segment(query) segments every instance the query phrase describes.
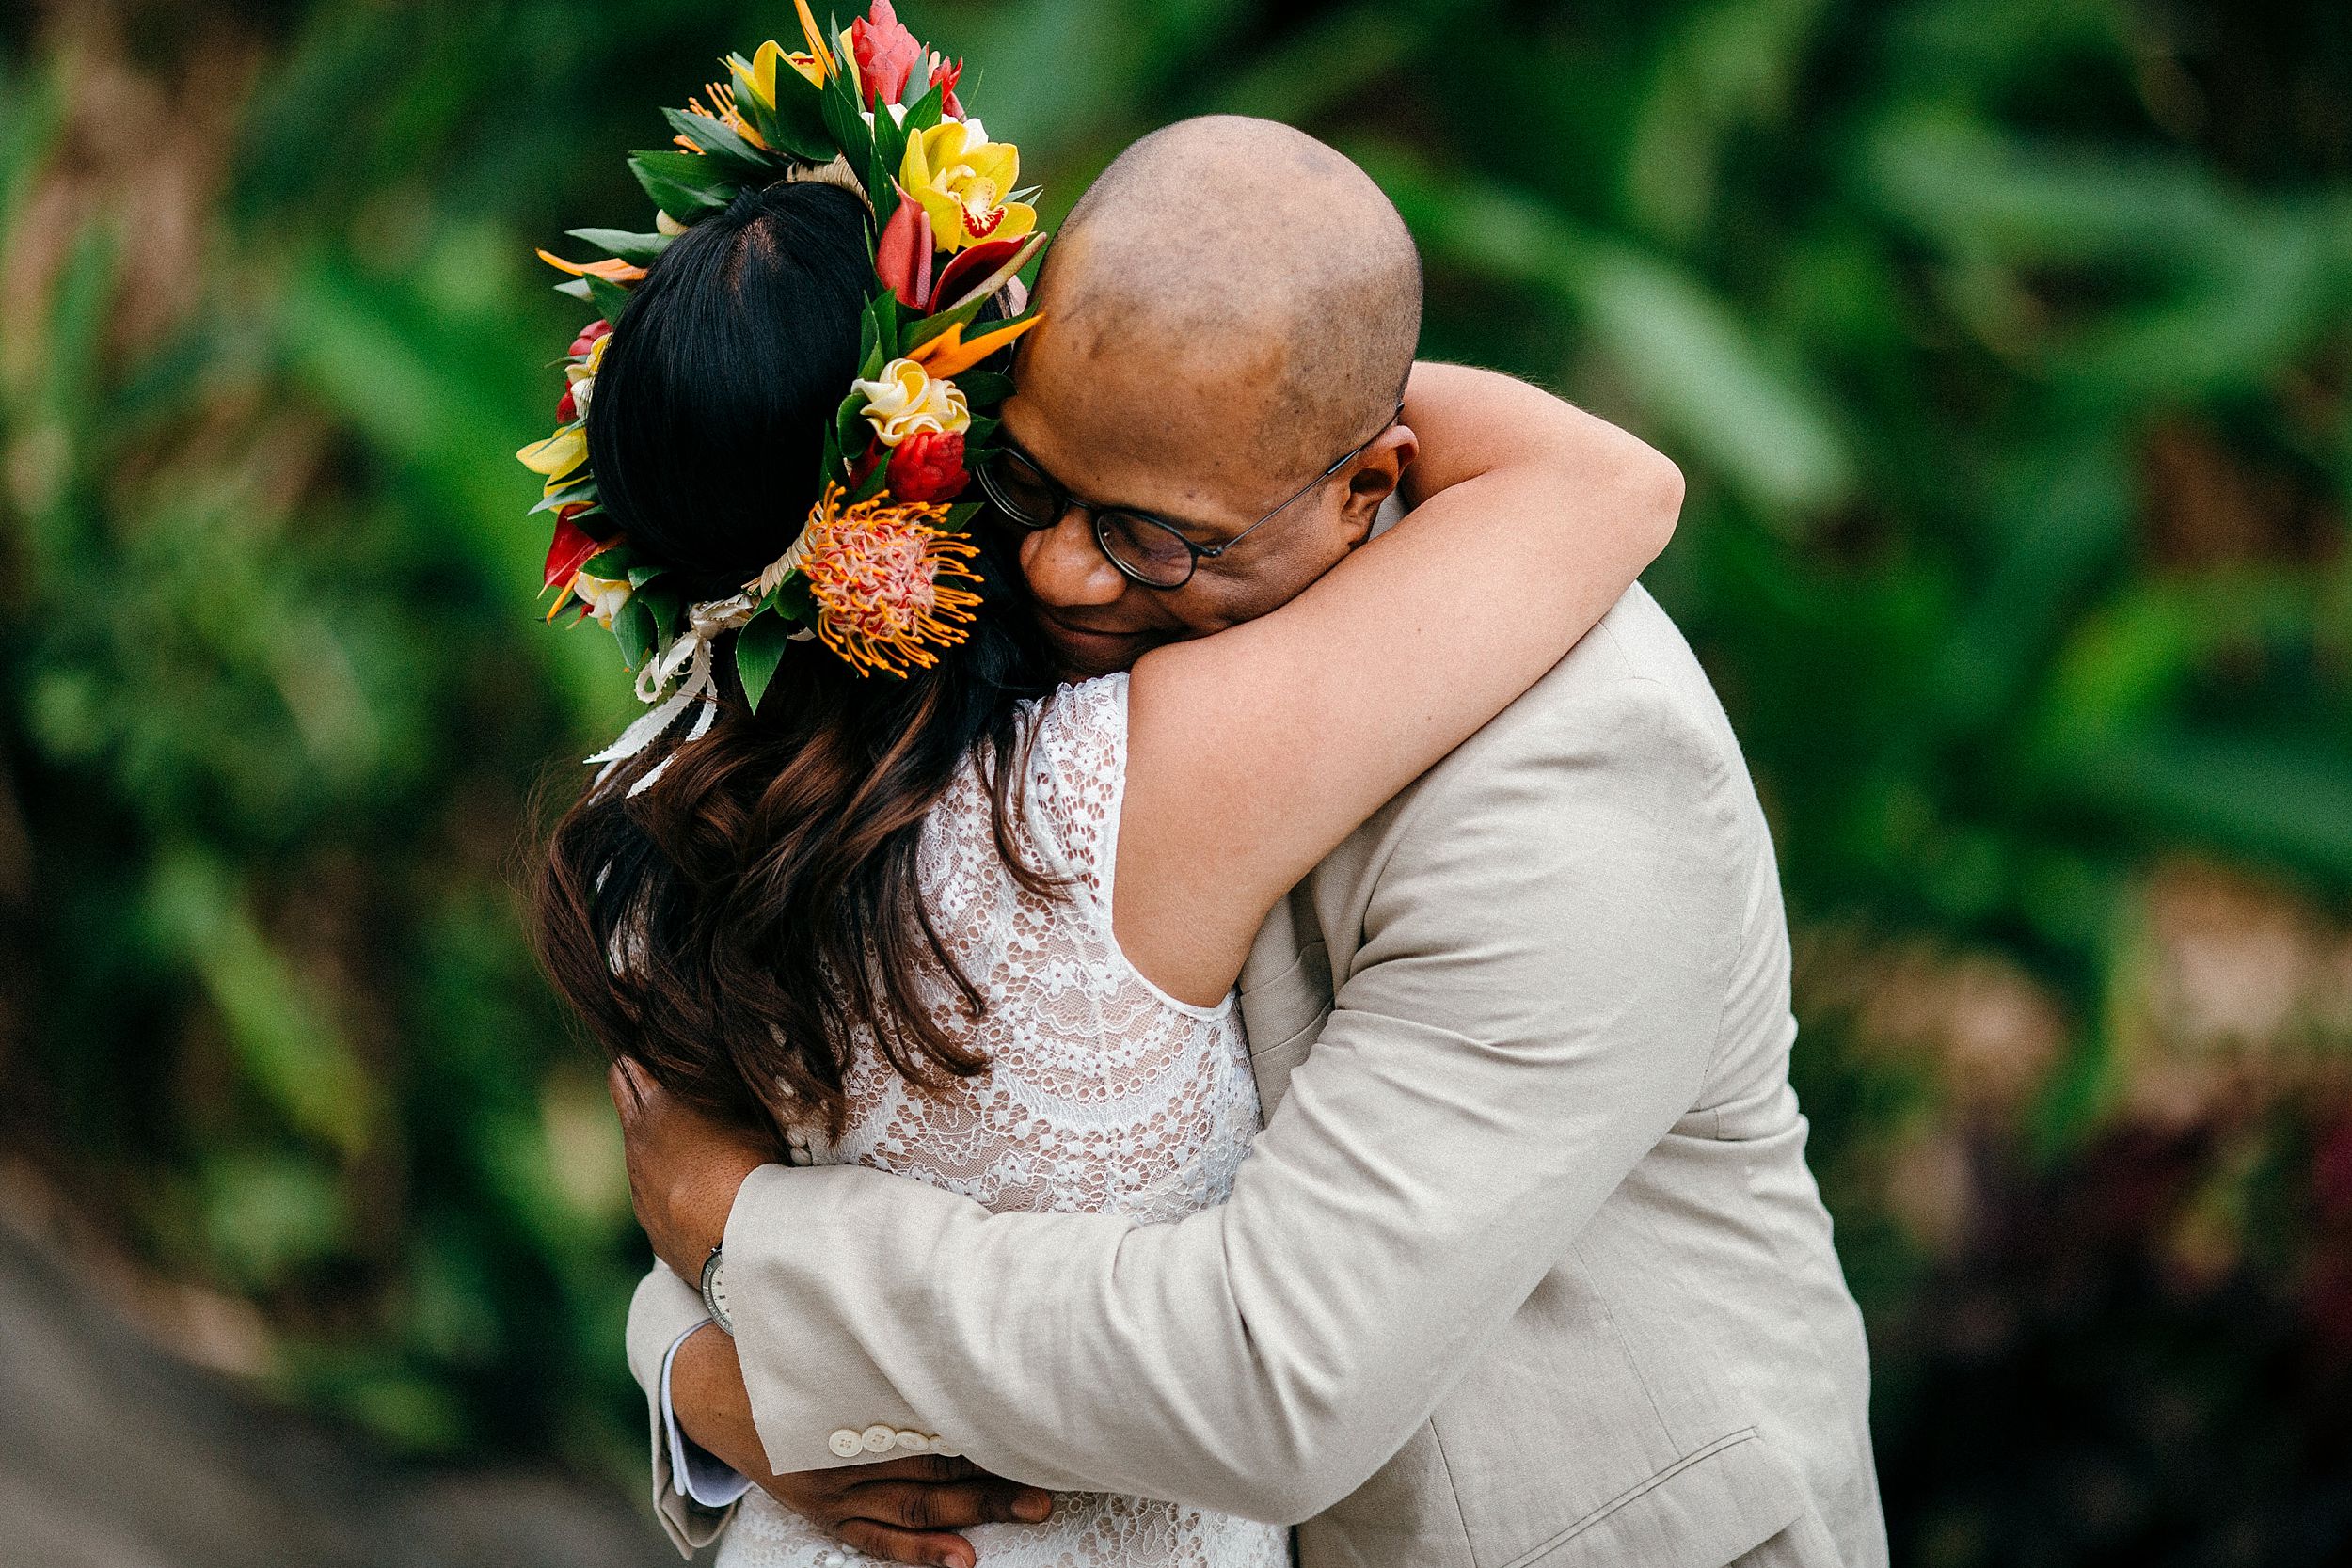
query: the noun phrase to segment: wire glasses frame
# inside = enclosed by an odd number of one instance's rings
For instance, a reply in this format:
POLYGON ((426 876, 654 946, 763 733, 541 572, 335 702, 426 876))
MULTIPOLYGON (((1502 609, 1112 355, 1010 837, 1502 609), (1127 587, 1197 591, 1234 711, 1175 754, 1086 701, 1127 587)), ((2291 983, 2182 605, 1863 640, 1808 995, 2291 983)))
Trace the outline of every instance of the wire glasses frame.
POLYGON ((1332 478, 1402 419, 1403 402, 1377 429, 1271 511, 1215 546, 1196 544, 1174 523, 1149 513, 1120 507, 1104 507, 1078 499, 1023 451, 1007 441, 977 473, 982 491, 1009 522, 1035 532, 1052 528, 1073 508, 1089 520, 1099 547, 1117 569, 1141 586, 1170 591, 1188 584, 1201 560, 1216 559, 1332 478))

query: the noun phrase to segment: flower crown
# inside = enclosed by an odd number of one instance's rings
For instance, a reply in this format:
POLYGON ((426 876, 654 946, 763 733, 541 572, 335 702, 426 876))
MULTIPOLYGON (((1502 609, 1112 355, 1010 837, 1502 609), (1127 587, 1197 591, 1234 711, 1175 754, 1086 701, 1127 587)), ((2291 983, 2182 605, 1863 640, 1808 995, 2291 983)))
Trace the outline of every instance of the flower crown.
POLYGON ((544 586, 558 591, 548 622, 571 606, 612 632, 651 711, 593 761, 615 765, 652 743, 691 704, 704 704, 689 740, 706 733, 715 713, 712 642, 732 629, 737 674, 755 711, 789 641, 817 638, 858 672, 903 675, 964 640, 977 599, 973 546, 959 536, 979 504, 959 500, 997 426, 991 413, 1011 388, 1009 376, 978 368, 1038 323, 1018 277, 1044 246, 1011 144, 993 142, 956 97, 962 68, 920 44, 883 0, 848 26, 820 34, 805 0, 794 0, 807 49, 789 53, 771 39, 749 59, 728 55, 729 77, 681 109, 664 109, 677 149, 634 152, 628 166, 657 208, 654 233, 580 228, 567 232, 607 254, 585 263, 537 253, 570 277, 557 289, 594 305, 601 315, 570 343, 556 432, 516 454, 546 482, 536 511, 555 513, 544 586), (741 190, 809 178, 849 188, 866 203, 875 275, 861 321, 861 370, 825 431, 819 496, 786 549, 734 596, 688 604, 669 582, 667 565, 607 528, 587 458, 585 420, 610 333, 648 264, 694 222, 723 210, 741 190), (981 309, 1002 294, 1009 320, 966 337, 981 309))

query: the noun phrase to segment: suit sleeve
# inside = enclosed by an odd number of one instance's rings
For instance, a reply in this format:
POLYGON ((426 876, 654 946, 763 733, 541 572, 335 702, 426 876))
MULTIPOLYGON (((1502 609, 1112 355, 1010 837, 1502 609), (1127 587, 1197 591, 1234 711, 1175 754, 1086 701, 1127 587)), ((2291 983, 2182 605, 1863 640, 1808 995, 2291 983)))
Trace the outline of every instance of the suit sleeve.
POLYGON ((709 1508, 688 1496, 675 1471, 662 1395, 662 1372, 666 1354, 681 1335, 707 1320, 708 1315, 698 1291, 658 1260, 632 1295, 626 1335, 629 1370, 646 1395, 651 1436, 652 1498, 656 1514, 671 1542, 684 1558, 716 1539, 729 1519, 734 1508, 709 1508))
POLYGON ((840 1463, 828 1440, 875 1421, 935 1432, 988 1469, 1036 1485, 1150 1495, 1284 1524, 1313 1516, 1356 1488, 1404 1444, 1631 1169, 1695 1101, 1712 1054, 1741 923, 1750 858, 1723 752, 1659 684, 1625 676, 1462 749, 1401 802, 1334 1011, 1220 1208, 1149 1227, 1106 1215, 996 1215, 946 1192, 866 1170, 761 1168, 744 1185, 727 1227, 730 1300, 755 1418, 773 1467, 786 1472, 840 1463))

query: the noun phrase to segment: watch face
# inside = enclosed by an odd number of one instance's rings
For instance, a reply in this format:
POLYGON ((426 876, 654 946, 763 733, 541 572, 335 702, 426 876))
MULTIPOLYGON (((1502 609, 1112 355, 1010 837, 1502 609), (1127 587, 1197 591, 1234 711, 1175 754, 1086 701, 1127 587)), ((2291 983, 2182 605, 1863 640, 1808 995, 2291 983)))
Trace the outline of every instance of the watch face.
POLYGON ((731 1317, 727 1308, 723 1272, 723 1255, 715 1247, 704 1268, 700 1284, 705 1304, 721 1328, 732 1335, 731 1317))

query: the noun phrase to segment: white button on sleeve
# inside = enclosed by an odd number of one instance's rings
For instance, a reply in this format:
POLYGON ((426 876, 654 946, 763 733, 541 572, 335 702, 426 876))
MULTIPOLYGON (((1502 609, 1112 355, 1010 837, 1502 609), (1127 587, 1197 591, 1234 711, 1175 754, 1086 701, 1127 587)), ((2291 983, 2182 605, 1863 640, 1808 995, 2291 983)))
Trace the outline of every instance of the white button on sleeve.
POLYGON ((831 1452, 839 1457, 848 1458, 853 1457, 863 1451, 863 1441, 860 1432, 845 1428, 834 1431, 829 1438, 828 1445, 831 1452))
POLYGON ((862 1435, 862 1446, 865 1451, 878 1454, 889 1451, 896 1444, 897 1430, 887 1424, 878 1423, 866 1428, 862 1435))

